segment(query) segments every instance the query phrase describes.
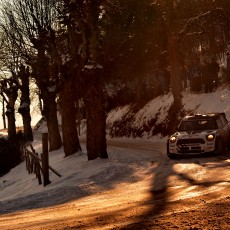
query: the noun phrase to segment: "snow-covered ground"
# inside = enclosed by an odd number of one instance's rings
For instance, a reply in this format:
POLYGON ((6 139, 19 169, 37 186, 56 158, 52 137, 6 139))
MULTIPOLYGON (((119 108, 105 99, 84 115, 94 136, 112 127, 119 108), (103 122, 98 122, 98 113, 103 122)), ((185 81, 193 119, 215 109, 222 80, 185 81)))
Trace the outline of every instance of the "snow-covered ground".
MULTIPOLYGON (((155 190, 162 189, 162 184, 166 175, 168 175, 172 169, 165 153, 165 139, 159 136, 150 138, 146 137, 142 139, 128 139, 110 140, 108 137, 108 148, 109 160, 97 159, 93 161, 87 161, 87 157, 84 139, 84 137, 80 137, 83 150, 71 156, 64 158, 63 148, 49 153, 49 164, 63 176, 59 177, 50 171, 50 177, 51 183, 44 187, 39 184, 34 174, 28 174, 24 162, 10 171, 8 174, 0 178, 0 214, 7 213, 19 210, 24 210, 45 207, 63 203, 74 199, 78 199, 92 195, 99 192, 110 190, 124 184, 131 184, 140 181, 145 184, 141 184, 142 189, 148 189, 153 185, 149 185, 148 178, 157 172, 159 176, 154 188, 155 190)), ((222 87, 215 92, 206 94, 202 93, 197 94, 185 92, 183 94, 183 102, 185 110, 192 110, 198 113, 205 112, 225 112, 228 119, 230 120, 230 89, 227 87, 222 87)), ((143 121, 153 116, 160 111, 159 122, 164 119, 167 110, 172 102, 172 94, 167 94, 154 99, 147 104, 136 114, 136 125, 140 127, 143 121)), ((127 107, 114 110, 108 115, 108 122, 114 122, 115 119, 120 119, 127 107)), ((35 139, 33 145, 37 152, 41 154, 41 135, 43 129, 34 131, 35 139)), ((184 163, 183 170, 186 170, 184 163)))

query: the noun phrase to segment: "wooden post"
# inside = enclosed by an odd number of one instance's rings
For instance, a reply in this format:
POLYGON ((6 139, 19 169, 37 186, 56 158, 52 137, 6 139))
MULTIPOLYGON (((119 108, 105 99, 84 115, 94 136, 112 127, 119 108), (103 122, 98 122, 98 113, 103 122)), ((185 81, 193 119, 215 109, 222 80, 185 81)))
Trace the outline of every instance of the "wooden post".
POLYGON ((49 169, 48 152, 48 133, 42 133, 42 147, 43 151, 41 155, 42 164, 43 176, 44 186, 48 185, 50 183, 49 176, 49 169))
POLYGON ((38 181, 39 185, 42 184, 41 173, 41 167, 39 161, 36 161, 36 173, 35 171, 38 181))

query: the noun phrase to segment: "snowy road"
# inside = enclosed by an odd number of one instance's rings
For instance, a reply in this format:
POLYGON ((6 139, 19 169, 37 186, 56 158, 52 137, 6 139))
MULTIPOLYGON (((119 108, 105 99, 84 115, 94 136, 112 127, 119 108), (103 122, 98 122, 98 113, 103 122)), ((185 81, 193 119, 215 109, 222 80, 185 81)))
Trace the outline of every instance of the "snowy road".
MULTIPOLYGON (((166 149, 165 142, 154 142, 142 140, 134 140, 120 139, 118 140, 108 140, 108 144, 109 160, 100 160, 100 170, 96 173, 89 175, 90 168, 95 162, 85 162, 81 163, 82 167, 78 172, 78 185, 73 183, 73 175, 63 173, 63 183, 70 179, 73 187, 68 187, 61 192, 67 194, 70 188, 76 190, 73 197, 69 201, 56 204, 50 201, 49 188, 45 188, 47 193, 43 192, 38 196, 35 191, 33 195, 19 198, 18 199, 26 200, 28 205, 23 207, 23 202, 17 205, 22 205, 15 210, 13 204, 16 199, 2 201, 1 204, 2 215, 0 217, 0 230, 21 229, 88 229, 158 229, 153 221, 159 217, 171 216, 172 220, 170 224, 175 224, 172 215, 191 210, 195 211, 204 205, 229 197, 230 172, 230 159, 229 155, 214 157, 195 158, 176 160, 169 160, 166 155, 166 149), (88 189, 88 195, 77 192, 80 188, 88 189), (9 205, 10 208, 4 213, 3 205, 9 205), (44 206, 35 206, 38 201, 43 201, 44 206), (151 227, 147 228, 145 225, 147 219, 151 227), (80 180, 81 173, 88 176, 80 180)), ((55 154, 51 154, 50 161, 58 171, 62 171, 58 163, 63 157, 56 162, 55 154)), ((53 185, 61 182, 58 177, 50 186, 55 197, 53 185)), ((70 160, 68 168, 72 162, 77 167, 73 156, 70 160)), ((59 196, 61 187, 55 187, 59 196)))
MULTIPOLYGON (((150 181, 151 187, 151 191, 166 190, 170 191, 170 195, 168 198, 170 201, 175 200, 179 200, 196 196, 204 195, 210 193, 220 192, 224 193, 224 190, 230 185, 230 155, 226 154, 221 156, 193 157, 185 159, 171 160, 166 156, 166 146, 165 142, 152 142, 140 140, 135 142, 132 140, 129 141, 125 140, 114 141, 112 140, 108 142, 110 147, 112 150, 119 149, 120 152, 126 152, 132 155, 130 158, 139 158, 140 153, 147 163, 149 160, 149 165, 147 164, 145 172, 146 174, 151 173, 151 177, 150 181)), ((142 177, 146 180, 145 173, 142 177)))

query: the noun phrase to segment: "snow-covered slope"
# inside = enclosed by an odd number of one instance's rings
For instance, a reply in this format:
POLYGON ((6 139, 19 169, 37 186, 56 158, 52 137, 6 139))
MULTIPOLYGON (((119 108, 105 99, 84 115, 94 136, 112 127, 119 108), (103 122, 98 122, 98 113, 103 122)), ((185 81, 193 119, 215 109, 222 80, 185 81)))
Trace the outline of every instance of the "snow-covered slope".
MULTIPOLYGON (((153 99, 146 104, 138 110, 134 106, 128 105, 123 107, 119 107, 112 110, 108 115, 107 120, 108 134, 113 137, 121 136, 126 136, 148 138, 152 138, 156 134, 160 135, 163 127, 162 124, 167 124, 168 115, 168 111, 173 101, 173 97, 171 93, 165 94, 153 99)), ((182 95, 183 96, 182 101, 184 114, 187 115, 192 113, 221 112, 225 112, 228 120, 230 120, 230 87, 225 85, 217 89, 217 91, 210 93, 191 93, 187 91, 183 92, 182 95)))

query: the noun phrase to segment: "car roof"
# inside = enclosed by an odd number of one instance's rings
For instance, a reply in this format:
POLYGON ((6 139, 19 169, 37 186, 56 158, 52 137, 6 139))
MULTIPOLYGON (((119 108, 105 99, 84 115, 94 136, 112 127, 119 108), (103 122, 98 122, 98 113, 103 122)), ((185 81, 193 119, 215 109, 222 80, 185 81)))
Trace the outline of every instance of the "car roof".
POLYGON ((205 114, 200 114, 190 115, 183 118, 182 120, 186 121, 187 120, 197 120, 206 119, 210 119, 210 120, 218 118, 222 116, 226 119, 225 113, 207 113, 205 114))

